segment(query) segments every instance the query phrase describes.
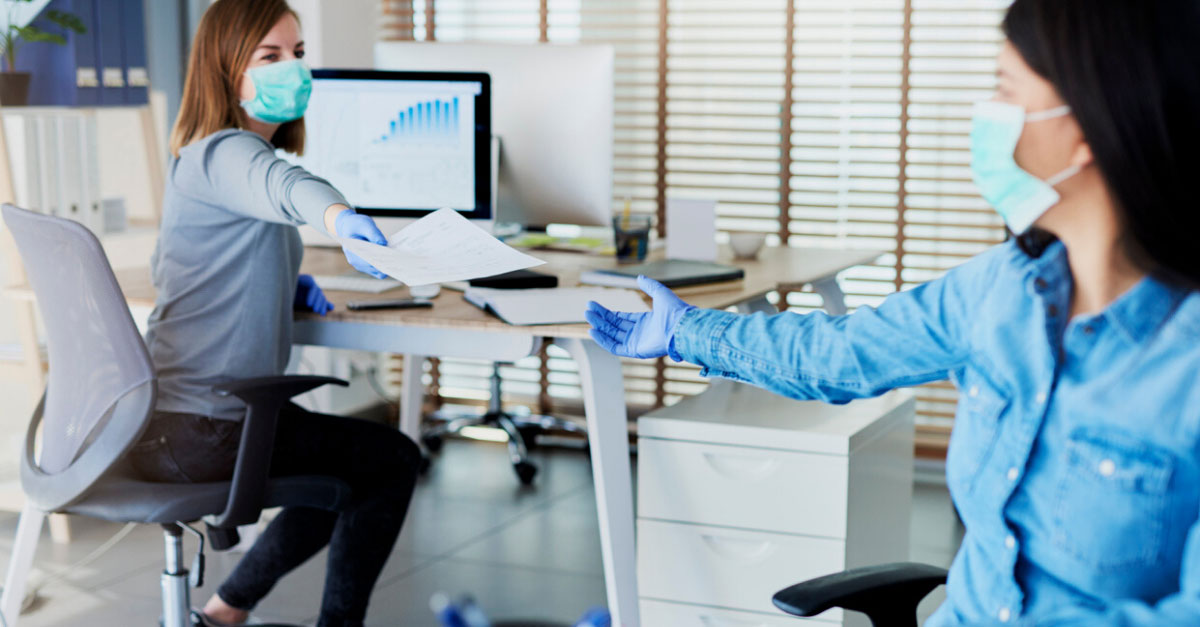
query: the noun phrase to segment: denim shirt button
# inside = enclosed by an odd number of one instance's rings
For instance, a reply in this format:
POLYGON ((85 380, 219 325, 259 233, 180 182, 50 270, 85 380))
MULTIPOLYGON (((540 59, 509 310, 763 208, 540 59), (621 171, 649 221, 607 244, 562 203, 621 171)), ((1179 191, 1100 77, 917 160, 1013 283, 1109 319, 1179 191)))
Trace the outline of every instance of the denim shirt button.
POLYGON ((1011 612, 1009 608, 1005 607, 999 610, 998 615, 998 620, 1003 623, 1007 623, 1011 618, 1011 612))
POLYGON ((968 393, 970 397, 977 397, 980 391, 979 387, 976 385, 970 388, 968 393))
POLYGON ((1039 291, 1044 291, 1047 287, 1047 283, 1044 279, 1039 277, 1035 279, 1034 286, 1039 291))
POLYGON ((1115 462, 1111 459, 1103 459, 1098 466, 1098 472, 1105 477, 1110 477, 1115 473, 1116 469, 1115 462))
POLYGON ((1016 541, 1014 535, 1008 535, 1005 539, 1005 547, 1010 550, 1014 549, 1016 545, 1016 541))
POLYGON ((1050 317, 1054 317, 1058 315, 1058 309, 1057 305, 1051 304, 1048 308, 1048 313, 1050 317))
POLYGON ((1015 467, 1011 467, 1007 473, 1007 477, 1009 481, 1016 481, 1019 475, 1019 470, 1015 467))
POLYGON ((1044 393, 1038 393, 1035 398, 1036 401, 1039 405, 1045 403, 1047 399, 1047 395, 1044 393))

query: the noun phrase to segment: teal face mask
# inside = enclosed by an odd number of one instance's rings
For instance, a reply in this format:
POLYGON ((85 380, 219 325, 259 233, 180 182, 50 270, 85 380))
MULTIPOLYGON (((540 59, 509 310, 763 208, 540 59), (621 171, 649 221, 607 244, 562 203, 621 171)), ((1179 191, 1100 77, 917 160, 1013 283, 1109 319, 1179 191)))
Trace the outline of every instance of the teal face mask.
POLYGON ((305 113, 312 88, 312 79, 311 70, 299 59, 274 63, 249 69, 246 74, 253 82, 256 93, 254 99, 241 102, 241 105, 249 115, 264 122, 273 123, 285 123, 301 118, 305 113))
POLYGON ((1020 106, 1000 102, 988 101, 975 104, 970 137, 971 167, 974 180, 982 196, 999 214, 1014 233, 1021 234, 1028 230, 1039 217, 1062 198, 1053 187, 1081 171, 1079 166, 1072 166, 1044 181, 1021 169, 1015 161, 1014 152, 1026 124, 1068 115, 1071 109, 1066 106, 1029 114, 1020 106))

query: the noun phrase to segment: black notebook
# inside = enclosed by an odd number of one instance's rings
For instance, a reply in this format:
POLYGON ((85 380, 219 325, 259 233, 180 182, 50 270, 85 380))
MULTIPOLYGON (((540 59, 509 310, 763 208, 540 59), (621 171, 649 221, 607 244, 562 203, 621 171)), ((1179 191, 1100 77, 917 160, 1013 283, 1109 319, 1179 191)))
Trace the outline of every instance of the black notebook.
POLYGON ((528 270, 515 271, 489 277, 471 279, 468 286, 498 289, 519 289, 552 288, 558 286, 558 280, 556 276, 536 272, 528 270))
POLYGON ((636 279, 640 274, 656 280, 670 288, 738 280, 744 278, 744 271, 740 268, 709 262, 669 259, 631 266, 623 266, 618 268, 593 270, 583 273, 580 278, 581 283, 615 287, 637 288, 636 279))

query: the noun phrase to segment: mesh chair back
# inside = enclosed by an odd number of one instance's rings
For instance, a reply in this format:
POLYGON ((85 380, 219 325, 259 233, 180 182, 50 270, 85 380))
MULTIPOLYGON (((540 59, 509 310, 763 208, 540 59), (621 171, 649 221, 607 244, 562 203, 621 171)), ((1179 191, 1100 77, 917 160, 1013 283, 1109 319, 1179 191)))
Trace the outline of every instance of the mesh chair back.
POLYGON ((16 242, 44 322, 49 363, 48 382, 40 413, 42 423, 41 450, 36 469, 48 476, 65 473, 91 448, 113 448, 91 453, 89 477, 69 491, 83 490, 122 455, 142 431, 153 405, 154 372, 150 358, 100 243, 90 231, 73 221, 42 215, 4 204, 3 217, 16 242), (103 430, 125 431, 114 448, 112 438, 100 438, 103 430))

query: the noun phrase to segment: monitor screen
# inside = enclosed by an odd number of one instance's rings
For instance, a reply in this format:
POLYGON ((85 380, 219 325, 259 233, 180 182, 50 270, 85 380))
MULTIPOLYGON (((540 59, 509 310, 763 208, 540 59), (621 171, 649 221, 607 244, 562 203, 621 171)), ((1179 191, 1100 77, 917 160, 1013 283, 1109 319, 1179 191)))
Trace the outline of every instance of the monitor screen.
POLYGON ((416 217, 444 207, 456 209, 469 218, 486 220, 492 218, 490 162, 490 86, 487 74, 459 72, 402 72, 355 70, 313 70, 313 92, 305 118, 307 134, 305 156, 294 160, 311 172, 328 180, 362 213, 379 216, 416 217))

